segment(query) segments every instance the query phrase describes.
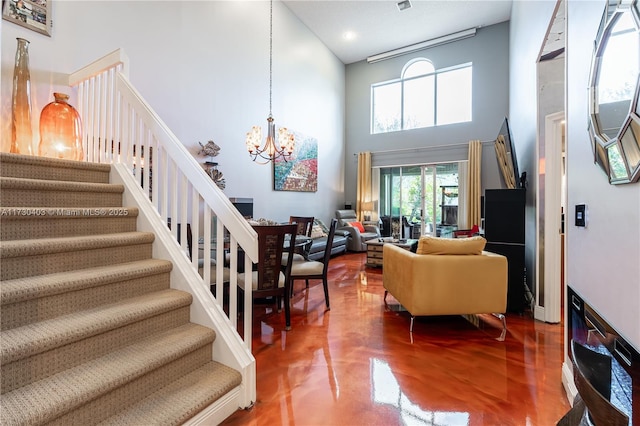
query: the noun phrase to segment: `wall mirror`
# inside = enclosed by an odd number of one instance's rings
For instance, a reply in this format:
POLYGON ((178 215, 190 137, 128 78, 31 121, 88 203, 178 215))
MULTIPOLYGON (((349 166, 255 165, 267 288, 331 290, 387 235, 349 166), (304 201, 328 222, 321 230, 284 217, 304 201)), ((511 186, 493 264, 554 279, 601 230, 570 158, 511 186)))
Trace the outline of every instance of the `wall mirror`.
POLYGON ((640 11, 639 0, 607 0, 596 39, 589 83, 589 130, 595 161, 604 171, 613 185, 640 181, 640 55, 640 11))

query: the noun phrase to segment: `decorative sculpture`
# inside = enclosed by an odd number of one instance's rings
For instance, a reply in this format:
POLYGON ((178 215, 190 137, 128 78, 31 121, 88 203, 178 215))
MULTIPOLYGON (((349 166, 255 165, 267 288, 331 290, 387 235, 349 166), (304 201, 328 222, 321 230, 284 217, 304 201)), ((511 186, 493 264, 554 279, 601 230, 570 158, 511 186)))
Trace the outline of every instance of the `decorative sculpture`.
POLYGON ((201 149, 198 153, 199 155, 204 156, 213 157, 217 156, 220 150, 220 147, 211 140, 209 140, 206 145, 204 145, 200 142, 198 142, 201 147, 201 149))
POLYGON ((221 148, 210 139, 205 146, 200 142, 198 142, 201 148, 198 154, 209 158, 205 161, 204 166, 206 172, 216 185, 222 190, 224 190, 226 185, 225 180, 222 173, 217 169, 218 163, 213 161, 213 157, 217 156, 221 148))

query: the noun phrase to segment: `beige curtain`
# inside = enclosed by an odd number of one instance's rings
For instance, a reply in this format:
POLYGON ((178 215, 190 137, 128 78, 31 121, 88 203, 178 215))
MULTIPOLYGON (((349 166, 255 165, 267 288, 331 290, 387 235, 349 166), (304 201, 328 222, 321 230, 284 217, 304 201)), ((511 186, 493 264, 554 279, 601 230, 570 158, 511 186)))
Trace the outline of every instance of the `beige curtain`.
POLYGON ((472 227, 468 223, 468 189, 469 180, 468 175, 468 161, 459 161, 458 164, 458 217, 458 229, 469 229, 472 227))
POLYGON ((469 141, 468 169, 467 180, 468 184, 467 189, 467 224, 470 228, 474 225, 480 225, 481 217, 481 170, 482 148, 482 144, 480 140, 469 141))
POLYGON ((513 164, 512 164, 510 156, 507 153, 504 136, 503 135, 499 135, 494 144, 497 158, 504 180, 508 189, 515 189, 515 180, 513 164))
POLYGON ((363 204, 372 200, 371 193, 371 152, 360 152, 358 156, 357 185, 356 203, 355 207, 357 214, 358 220, 362 221, 364 218, 363 204))

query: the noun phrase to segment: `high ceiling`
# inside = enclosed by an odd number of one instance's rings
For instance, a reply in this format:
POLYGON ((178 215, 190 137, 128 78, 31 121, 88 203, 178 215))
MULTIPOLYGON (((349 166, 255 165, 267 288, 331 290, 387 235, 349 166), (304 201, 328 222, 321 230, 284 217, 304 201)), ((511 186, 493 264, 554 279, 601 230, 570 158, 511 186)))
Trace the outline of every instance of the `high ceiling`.
POLYGON ((510 20, 512 0, 411 0, 411 7, 400 11, 395 0, 283 0, 284 4, 325 43, 328 48, 345 64, 356 62, 377 54, 471 28, 478 28, 510 20), (352 38, 348 39, 350 33, 352 38))

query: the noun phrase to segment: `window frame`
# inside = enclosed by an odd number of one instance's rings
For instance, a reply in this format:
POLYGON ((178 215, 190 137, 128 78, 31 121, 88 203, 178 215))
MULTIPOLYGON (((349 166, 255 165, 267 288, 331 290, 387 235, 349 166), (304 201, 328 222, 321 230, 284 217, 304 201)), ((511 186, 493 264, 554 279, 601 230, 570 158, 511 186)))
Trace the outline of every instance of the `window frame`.
POLYGON ((438 75, 460 69, 470 68, 471 72, 471 90, 469 94, 469 100, 471 103, 471 116, 470 120, 444 124, 442 125, 447 125, 471 122, 473 121, 473 62, 468 62, 448 67, 437 69, 429 59, 423 58, 414 58, 405 64, 401 73, 401 77, 371 84, 370 93, 370 135, 380 134, 439 126, 438 121, 438 75), (405 128, 405 82, 414 81, 418 79, 427 78, 433 76, 433 124, 429 126, 413 127, 405 128), (375 126, 375 90, 380 87, 390 85, 400 83, 400 104, 399 129, 376 131, 375 126), (434 71, 428 73, 407 77, 403 77, 413 64, 425 61, 433 66, 434 71))

